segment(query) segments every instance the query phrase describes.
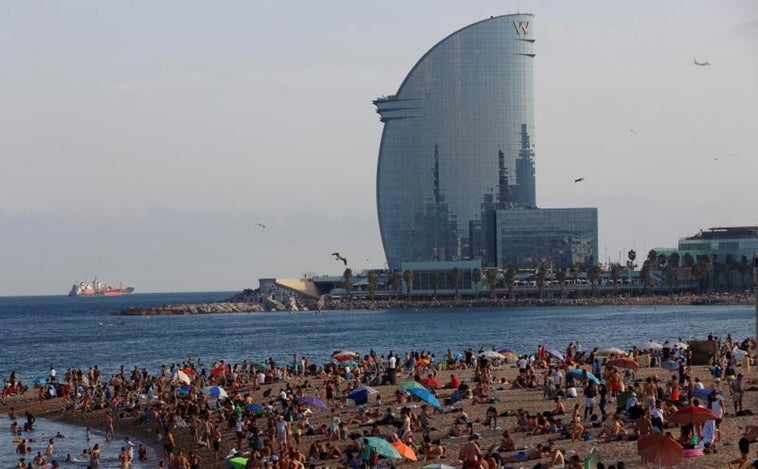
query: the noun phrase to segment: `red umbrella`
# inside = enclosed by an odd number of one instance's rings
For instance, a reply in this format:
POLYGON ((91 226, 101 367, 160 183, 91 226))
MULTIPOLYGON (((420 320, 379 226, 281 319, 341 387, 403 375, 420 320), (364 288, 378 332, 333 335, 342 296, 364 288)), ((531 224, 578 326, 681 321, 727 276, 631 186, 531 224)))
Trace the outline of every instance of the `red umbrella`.
POLYGON ((421 380, 421 384, 429 388, 437 388, 442 387, 442 383, 439 382, 439 381, 432 377, 428 377, 421 380))
POLYGON ((614 358, 606 362, 606 364, 617 368, 621 368, 637 370, 639 368, 639 364, 635 361, 629 358, 625 357, 617 357, 619 358, 614 358))
POLYGON ((709 409, 695 406, 685 406, 676 411, 676 412, 668 417, 668 421, 680 424, 702 424, 709 420, 715 420, 719 417, 709 409))
POLYGON ((350 351, 336 351, 332 354, 332 358, 337 361, 340 362, 355 360, 359 357, 358 353, 350 351))
POLYGON ((659 434, 650 434, 641 437, 638 441, 638 453, 644 461, 655 464, 659 466, 673 466, 679 464, 683 458, 683 446, 670 436, 659 434))

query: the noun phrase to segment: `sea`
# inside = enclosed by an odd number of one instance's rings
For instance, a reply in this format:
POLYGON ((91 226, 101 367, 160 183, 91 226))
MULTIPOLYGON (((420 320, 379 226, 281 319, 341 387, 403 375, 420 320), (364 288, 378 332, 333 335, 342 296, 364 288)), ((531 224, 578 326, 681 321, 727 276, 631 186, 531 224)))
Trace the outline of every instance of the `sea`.
MULTIPOLYGON (((652 340, 659 342, 704 338, 709 334, 741 340, 754 333, 756 316, 754 306, 603 306, 413 309, 244 313, 185 316, 120 316, 111 314, 131 307, 144 308, 172 304, 215 302, 231 296, 233 292, 204 293, 135 294, 121 297, 70 298, 66 296, 0 297, 0 317, 2 344, 0 355, 0 377, 6 381, 12 371, 26 384, 47 377, 52 366, 61 375, 68 369, 99 367, 106 377, 137 366, 156 374, 161 367, 189 359, 208 365, 219 359, 234 363, 272 359, 282 364, 291 362, 293 354, 307 357, 311 363, 328 363, 333 350, 348 350, 367 355, 372 349, 381 355, 427 350, 440 357, 451 351, 509 348, 519 354, 534 354, 539 343, 550 349, 564 350, 570 341, 584 349, 613 347, 628 348, 652 340)), ((103 447, 102 467, 119 467, 118 457, 123 435, 108 443, 97 430, 87 443, 84 428, 38 418, 37 430, 23 437, 34 438, 32 457, 58 432, 67 437, 55 439, 55 458, 63 467, 86 466, 86 461, 63 463, 67 453, 77 456, 96 442, 103 447)), ((15 438, 8 430, 7 407, 0 407, 0 468, 13 468, 18 461, 15 438)), ((156 467, 158 455, 151 453, 149 462, 134 464, 137 469, 156 467)))

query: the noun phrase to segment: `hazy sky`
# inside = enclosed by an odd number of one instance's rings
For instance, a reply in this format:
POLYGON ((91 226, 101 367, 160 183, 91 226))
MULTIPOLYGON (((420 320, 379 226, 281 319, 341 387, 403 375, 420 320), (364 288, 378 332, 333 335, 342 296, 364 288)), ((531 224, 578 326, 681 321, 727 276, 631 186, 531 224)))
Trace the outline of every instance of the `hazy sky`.
POLYGON ((8 1, 0 5, 0 294, 65 294, 72 283, 96 275, 113 283, 128 281, 139 291, 237 290, 257 286, 259 277, 343 272, 344 267, 329 255, 341 251, 354 270, 385 265, 376 216, 375 177, 382 126, 370 100, 396 91, 406 74, 428 49, 457 29, 490 16, 521 11, 536 14, 536 159, 538 204, 543 207, 598 206, 600 256, 615 261, 623 249, 675 246, 678 238, 712 226, 758 225, 756 177, 758 166, 758 1, 445 1, 325 2, 152 0, 138 1, 8 1), (712 61, 711 67, 695 67, 693 58, 712 61))

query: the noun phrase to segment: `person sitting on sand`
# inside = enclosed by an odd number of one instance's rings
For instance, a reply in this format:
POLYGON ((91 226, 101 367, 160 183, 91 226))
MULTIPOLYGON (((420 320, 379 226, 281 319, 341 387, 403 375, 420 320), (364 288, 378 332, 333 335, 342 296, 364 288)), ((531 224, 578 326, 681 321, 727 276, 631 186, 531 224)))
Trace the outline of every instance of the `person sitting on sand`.
POLYGON ((555 416, 558 415, 564 415, 566 412, 565 406, 563 402, 560 397, 561 396, 557 396, 555 397, 554 398, 554 407, 551 413, 551 415, 555 416))
MULTIPOLYGON (((569 464, 566 469, 584 469, 585 466, 582 463, 579 456, 575 454, 574 453, 569 460, 569 464)), ((598 469, 601 467, 598 464, 598 469)))
POLYGON ((613 416, 608 417, 605 421, 601 430, 596 437, 599 441, 602 437, 606 438, 605 442, 617 441, 619 437, 619 432, 623 426, 617 413, 612 415, 613 416))
POLYGON ((463 436, 468 433, 467 428, 460 422, 457 420, 453 422, 453 423, 450 429, 449 434, 450 437, 458 437, 463 436))
POLYGON ((643 416, 636 421, 635 428, 635 433, 638 437, 647 435, 653 433, 653 428, 652 423, 650 419, 650 411, 646 410, 643 416))
POLYGON ((584 432, 584 428, 581 422, 580 417, 576 416, 572 422, 569 429, 569 433, 572 441, 577 441, 581 440, 584 432))
POLYGON ((468 437, 468 441, 459 451, 458 459, 463 462, 463 469, 477 469, 481 467, 481 458, 482 454, 478 444, 478 436, 472 435, 468 437))
POLYGON ((515 443, 507 430, 503 432, 500 443, 498 447, 498 451, 515 451, 516 449, 515 443))
POLYGON ((435 440, 431 442, 426 442, 424 446, 424 457, 423 461, 430 461, 444 458, 446 451, 445 447, 441 444, 440 440, 435 440))
POLYGON ((547 467, 552 468, 565 468, 565 460, 562 451, 558 448, 556 443, 553 440, 549 445, 549 459, 547 467))

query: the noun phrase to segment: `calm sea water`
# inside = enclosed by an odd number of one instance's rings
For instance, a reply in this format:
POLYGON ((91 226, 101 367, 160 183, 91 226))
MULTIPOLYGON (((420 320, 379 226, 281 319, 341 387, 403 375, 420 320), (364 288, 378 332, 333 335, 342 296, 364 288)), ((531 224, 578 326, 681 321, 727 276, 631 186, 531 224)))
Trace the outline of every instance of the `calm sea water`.
MULTIPOLYGON (((441 356, 449 349, 508 347, 520 353, 534 353, 538 344, 563 350, 570 341, 580 341, 584 348, 617 346, 623 348, 652 339, 659 342, 676 339, 704 338, 709 332, 724 338, 727 333, 740 340, 754 332, 755 311, 752 306, 574 307, 488 309, 459 309, 301 312, 187 316, 122 317, 109 314, 128 307, 148 307, 172 303, 195 303, 215 301, 228 297, 231 293, 186 293, 181 294, 140 294, 115 298, 21 297, 0 298, 0 318, 3 346, 0 355, 0 377, 7 379, 12 369, 23 382, 46 376, 52 364, 61 374, 68 368, 83 368, 98 365, 106 376, 119 372, 119 368, 145 367, 153 373, 162 366, 194 356, 207 363, 217 359, 239 362, 245 359, 257 361, 272 357, 279 362, 288 361, 294 352, 317 363, 327 362, 333 349, 347 349, 366 354, 372 347, 379 353, 430 350, 441 356)), ((78 455, 86 445, 82 429, 51 422, 39 422, 40 432, 48 436, 60 431, 69 436, 64 442, 78 455)), ((13 439, 7 431, 0 431, 0 467, 12 467, 17 460, 13 439)), ((117 440, 105 453, 112 458, 117 457, 119 448, 117 440)), ((106 460, 106 467, 118 467, 118 459, 106 460)), ((7 418, 0 418, 0 428, 9 425, 7 418)), ((37 443, 35 450, 44 450, 44 443, 37 443)), ((104 442, 99 434, 94 441, 104 442)))

